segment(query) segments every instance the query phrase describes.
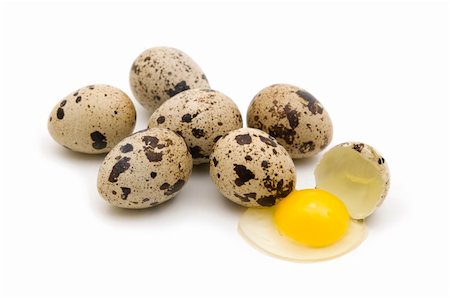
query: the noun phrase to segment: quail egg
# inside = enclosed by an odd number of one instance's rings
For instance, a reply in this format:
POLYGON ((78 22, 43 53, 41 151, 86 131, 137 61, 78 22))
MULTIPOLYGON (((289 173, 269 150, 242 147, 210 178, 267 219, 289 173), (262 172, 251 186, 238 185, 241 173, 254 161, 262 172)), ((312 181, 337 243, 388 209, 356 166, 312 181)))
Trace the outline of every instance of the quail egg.
POLYGON ((242 117, 236 104, 228 97, 220 92, 208 89, 193 89, 178 94, 168 100, 155 111, 150 118, 149 123, 149 127, 162 127, 170 129, 176 132, 183 137, 187 144, 193 157, 194 165, 209 162, 209 156, 216 141, 221 137, 231 131, 242 127, 242 117))
POLYGON ((272 206, 278 201, 282 199, 286 196, 294 189, 296 181, 296 171, 294 163, 285 149, 277 143, 275 139, 264 132, 256 129, 248 128, 242 128, 231 132, 217 141, 210 157, 210 175, 214 183, 220 192, 228 199, 240 205, 248 207, 267 207, 272 206))
POLYGON ((309 157, 315 155, 327 146, 331 142, 333 133, 332 123, 329 115, 320 102, 313 96, 305 90, 292 85, 282 84, 277 84, 268 87, 260 91, 253 99, 248 109, 247 116, 247 123, 249 127, 260 129, 268 133, 277 139, 278 143, 286 148, 292 158, 296 159, 309 157))
POLYGON ((192 171, 192 158, 183 139, 172 131, 162 128, 152 128, 134 134, 126 138, 114 147, 105 158, 99 170, 97 182, 98 191, 103 198, 111 204, 118 207, 134 209, 140 209, 155 206, 172 198, 180 191, 187 181, 192 171))
POLYGON ((387 194, 390 184, 390 175, 388 166, 383 156, 370 145, 358 142, 346 142, 338 145, 327 151, 321 159, 315 170, 316 187, 320 189, 326 190, 338 196, 344 202, 348 209, 351 217, 355 219, 363 219, 367 217, 375 211, 377 207, 381 205, 387 194))
POLYGON ((55 141, 61 145, 71 150, 84 153, 93 154, 104 153, 108 152, 121 140, 132 133, 136 122, 136 113, 134 105, 128 96, 120 90, 114 87, 107 85, 90 85, 72 92, 61 100, 53 109, 48 120, 48 130, 55 141))
POLYGON ((209 84, 205 75, 198 65, 186 54, 178 49, 166 47, 155 47, 146 50, 137 57, 133 63, 130 72, 130 81, 131 89, 136 99, 148 110, 152 112, 157 108, 165 101, 171 97, 181 92, 189 89, 204 88, 209 88, 209 84))

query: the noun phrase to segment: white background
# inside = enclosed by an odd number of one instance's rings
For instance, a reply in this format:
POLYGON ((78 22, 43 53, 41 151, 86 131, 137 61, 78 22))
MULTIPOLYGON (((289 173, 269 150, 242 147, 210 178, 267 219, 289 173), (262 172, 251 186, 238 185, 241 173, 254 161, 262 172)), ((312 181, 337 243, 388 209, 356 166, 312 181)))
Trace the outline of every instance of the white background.
MULTIPOLYGON (((1 233, 0 294, 7 296, 124 296, 129 297, 202 296, 296 296, 443 296, 449 294, 449 98, 449 6, 445 3, 337 3, 233 3, 229 4, 131 3, 115 4, 86 2, 79 4, 2 4, 0 8, 1 100, 1 168, 0 207, 1 233), (65 95, 82 86, 106 82, 129 93, 128 72, 134 58, 146 48, 161 45, 176 47, 186 52, 202 67, 214 89, 222 91, 236 101, 244 116, 250 100, 261 88, 274 83, 289 83, 305 88, 321 101, 333 118, 335 133, 332 146, 349 139, 370 143, 384 154, 392 173, 392 188, 383 206, 368 219, 369 237, 361 246, 343 257, 320 263, 293 263, 266 256, 247 244, 237 233, 237 223, 243 209, 220 196, 210 181, 207 167, 196 168, 189 182, 175 199, 159 207, 142 211, 121 210, 108 206, 96 192, 96 175, 103 156, 88 156, 69 152, 54 142, 47 132, 47 118, 54 105, 65 95)), ((319 157, 297 162, 298 188, 314 187, 313 171, 319 157)), ((145 128, 148 115, 135 101, 138 112, 137 130, 145 128)))

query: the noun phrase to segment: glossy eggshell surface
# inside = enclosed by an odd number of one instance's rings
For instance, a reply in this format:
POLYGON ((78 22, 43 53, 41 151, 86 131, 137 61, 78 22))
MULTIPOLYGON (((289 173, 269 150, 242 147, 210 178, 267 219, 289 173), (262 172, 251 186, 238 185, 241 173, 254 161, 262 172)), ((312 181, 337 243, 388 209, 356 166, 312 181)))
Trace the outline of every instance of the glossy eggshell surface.
POLYGON ((292 158, 296 159, 309 157, 314 155, 321 151, 331 142, 333 134, 333 126, 329 115, 321 103, 313 96, 305 90, 292 85, 282 84, 276 84, 263 89, 254 97, 247 111, 247 122, 249 127, 260 129, 275 137, 280 144, 286 148, 292 158))
POLYGON ((240 205, 247 207, 267 207, 272 206, 278 201, 284 198, 294 189, 296 181, 296 171, 294 163, 285 149, 277 143, 275 139, 264 132, 256 129, 248 128, 243 128, 231 132, 216 143, 210 158, 210 172, 211 178, 219 191, 228 199, 240 205))
POLYGON ((119 143, 106 157, 99 170, 97 182, 98 191, 104 199, 114 206, 125 208, 139 209, 151 207, 164 202, 174 197, 186 183, 192 171, 192 158, 183 139, 168 129, 154 128, 133 134, 119 143))
POLYGON ((74 151, 91 154, 105 153, 110 151, 117 143, 127 136, 131 134, 135 126, 136 120, 136 113, 134 105, 128 96, 120 90, 114 87, 107 85, 90 85, 72 92, 57 103, 50 114, 48 121, 48 130, 55 141, 67 148, 74 151))
POLYGON ((185 90, 200 88, 209 88, 209 84, 205 75, 195 61, 191 59, 188 55, 178 49, 166 47, 155 47, 146 50, 137 57, 133 63, 131 68, 129 77, 131 89, 136 99, 148 110, 152 112, 168 99, 173 96, 185 90))
POLYGON ((236 104, 227 96, 217 91, 206 89, 196 89, 185 91, 171 98, 156 110, 152 115, 149 121, 149 127, 161 127, 170 129, 176 132, 183 137, 187 144, 193 157, 194 164, 208 163, 210 154, 215 143, 219 138, 231 131, 242 127, 242 117, 236 104))

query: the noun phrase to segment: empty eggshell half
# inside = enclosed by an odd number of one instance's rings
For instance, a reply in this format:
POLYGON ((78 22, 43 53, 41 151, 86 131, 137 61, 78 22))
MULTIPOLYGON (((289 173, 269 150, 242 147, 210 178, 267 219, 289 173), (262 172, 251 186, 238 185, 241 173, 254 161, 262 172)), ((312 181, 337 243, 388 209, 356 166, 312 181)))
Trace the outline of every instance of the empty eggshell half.
POLYGON ((324 154, 315 170, 316 188, 328 191, 336 195, 343 201, 347 208, 351 217, 355 219, 364 219, 374 212, 377 207, 381 205, 387 194, 390 184, 390 175, 388 167, 382 155, 371 146, 363 143, 353 142, 345 142, 334 147, 324 154))

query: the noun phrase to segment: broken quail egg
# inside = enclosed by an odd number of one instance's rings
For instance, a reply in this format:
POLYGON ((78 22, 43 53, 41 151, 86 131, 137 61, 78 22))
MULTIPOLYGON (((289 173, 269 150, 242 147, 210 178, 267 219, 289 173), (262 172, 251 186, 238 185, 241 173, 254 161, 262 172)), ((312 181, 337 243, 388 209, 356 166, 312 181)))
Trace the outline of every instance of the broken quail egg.
POLYGON ((334 195, 325 191, 317 189, 294 190, 274 207, 268 208, 249 208, 242 216, 239 223, 239 230, 242 236, 253 245, 264 252, 280 258, 296 261, 319 261, 337 257, 346 253, 357 247, 366 237, 367 233, 364 222, 350 219, 345 205, 334 195))
POLYGON ((210 154, 215 143, 219 138, 231 131, 242 127, 242 117, 236 104, 228 97, 220 92, 208 89, 193 89, 178 94, 168 100, 155 111, 150 118, 149 123, 149 127, 159 127, 171 129, 183 137, 187 144, 192 155, 194 164, 208 163, 210 154))
POLYGON ((181 92, 189 89, 204 88, 209 88, 209 84, 205 75, 198 65, 186 54, 178 49, 167 47, 155 47, 146 50, 137 57, 133 63, 130 72, 130 83, 131 89, 136 99, 148 110, 152 112, 168 99, 173 96, 181 92))
POLYGON ((349 142, 340 144, 327 151, 321 159, 315 170, 316 187, 320 189, 326 190, 338 196, 346 205, 351 217, 355 219, 364 219, 374 212, 377 207, 381 205, 388 192, 390 183, 390 173, 386 162, 383 156, 371 146, 363 143, 355 142, 349 142))
POLYGON ((98 191, 103 198, 111 204, 118 207, 134 209, 148 208, 162 203, 174 197, 186 183, 192 171, 192 158, 183 139, 175 133, 167 129, 161 128, 152 128, 134 134, 126 138, 114 147, 105 158, 99 170, 97 182, 98 191))
POLYGON ((294 163, 285 149, 277 143, 275 139, 264 132, 253 128, 242 128, 231 132, 217 141, 210 157, 210 175, 213 182, 221 193, 230 200, 240 205, 248 207, 267 207, 272 206, 278 201, 282 199, 290 193, 295 186, 296 180, 296 172, 294 163))
POLYGON ((247 116, 247 123, 249 127, 260 129, 268 133, 276 139, 278 143, 286 148, 292 158, 296 159, 309 157, 315 155, 327 146, 331 142, 333 133, 332 123, 329 115, 322 105, 315 97, 305 90, 292 85, 282 84, 276 84, 263 89, 254 97, 248 109, 247 116))

